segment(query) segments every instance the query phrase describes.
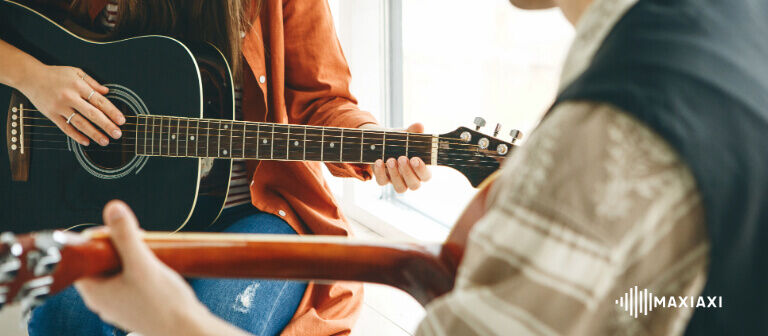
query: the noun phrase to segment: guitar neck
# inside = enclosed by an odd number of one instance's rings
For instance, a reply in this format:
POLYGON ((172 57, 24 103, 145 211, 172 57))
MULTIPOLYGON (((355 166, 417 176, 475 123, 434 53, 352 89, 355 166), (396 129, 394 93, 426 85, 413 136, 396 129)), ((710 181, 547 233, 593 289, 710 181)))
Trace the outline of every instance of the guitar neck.
POLYGON ((349 163, 373 163, 377 160, 401 156, 421 158, 426 164, 437 164, 439 136, 414 133, 343 128, 207 119, 183 118, 163 116, 137 116, 136 121, 135 151, 138 155, 153 156, 272 160, 340 162, 349 163))
MULTIPOLYGON (((455 271, 438 256, 442 246, 438 244, 431 245, 353 240, 341 237, 301 237, 281 235, 207 234, 195 233, 145 233, 145 241, 158 258, 171 268, 186 277, 253 278, 333 281, 358 281, 385 284, 402 289, 424 304, 450 290, 453 285, 455 271)), ((53 277, 62 280, 55 284, 54 292, 65 287, 78 278, 113 274, 120 269, 119 259, 108 236, 99 233, 89 238, 67 233, 70 242, 77 241, 61 249, 62 259, 53 277)))

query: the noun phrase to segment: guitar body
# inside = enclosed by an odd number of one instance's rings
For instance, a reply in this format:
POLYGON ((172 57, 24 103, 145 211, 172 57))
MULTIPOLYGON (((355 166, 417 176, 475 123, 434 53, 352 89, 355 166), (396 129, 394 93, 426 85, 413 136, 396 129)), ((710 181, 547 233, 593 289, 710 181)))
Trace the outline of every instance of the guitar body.
MULTIPOLYGON (((21 94, 9 87, 0 85, 0 120, 9 124, 0 128, 0 139, 6 140, 8 150, 0 154, 0 231, 26 232, 56 228, 68 228, 84 223, 101 223, 101 209, 110 199, 121 199, 132 206, 145 229, 174 231, 180 228, 202 231, 220 214, 228 189, 232 160, 138 156, 128 151, 118 152, 101 152, 94 142, 88 147, 82 147, 64 137, 60 130, 48 128, 47 133, 60 132, 60 142, 46 145, 45 140, 53 137, 34 134, 41 128, 25 133, 23 154, 12 150, 14 135, 10 125, 13 117, 32 107, 21 94), (24 108, 13 112, 21 103, 24 108)), ((231 74, 222 54, 213 46, 205 44, 184 44, 171 38, 159 36, 147 36, 106 43, 88 41, 75 36, 33 10, 10 1, 0 1, 0 38, 49 65, 63 65, 81 68, 90 76, 111 89, 108 97, 126 116, 142 114, 194 118, 234 119, 234 99, 231 74)), ((132 139, 126 135, 121 141, 127 146, 132 139)), ((19 118, 30 124, 36 121, 19 118)))

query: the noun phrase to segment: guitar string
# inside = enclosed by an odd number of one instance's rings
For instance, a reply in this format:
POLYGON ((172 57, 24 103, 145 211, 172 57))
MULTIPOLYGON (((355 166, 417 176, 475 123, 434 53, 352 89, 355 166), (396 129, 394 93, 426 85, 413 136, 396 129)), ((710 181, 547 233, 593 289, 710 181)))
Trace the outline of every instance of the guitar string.
MULTIPOLYGON (((105 147, 97 147, 89 148, 88 151, 121 152, 140 154, 136 152, 138 148, 144 147, 145 154, 154 154, 156 149, 160 156, 166 155, 171 156, 179 156, 177 155, 171 155, 173 144, 169 147, 165 141, 161 146, 146 146, 140 145, 136 146, 135 143, 111 143, 105 147), (113 149, 118 146, 127 149, 125 150, 115 150, 113 149)), ((470 155, 447 152, 440 152, 440 157, 444 158, 447 156, 459 161, 475 161, 479 162, 482 160, 477 160, 479 158, 499 158, 499 156, 484 155, 470 155), (475 160, 471 160, 466 158, 474 158, 475 160)), ((412 157, 417 156, 423 159, 430 158, 431 154, 431 151, 425 151, 422 150, 418 151, 409 152, 409 156, 412 157)), ((281 145, 274 150, 269 151, 271 156, 278 150, 281 155, 284 150, 288 158, 293 153, 287 152, 291 147, 281 145)), ((67 143, 67 140, 45 140, 32 138, 30 142, 45 143, 67 143)), ((324 148, 319 151, 311 149, 305 152, 310 155, 315 155, 328 152, 324 148)), ((198 153, 203 150, 206 154, 199 157, 208 157, 208 150, 205 146, 201 148, 198 144, 195 152, 198 153)), ((253 158, 251 157, 239 157, 232 152, 230 156, 226 156, 226 158, 253 158)), ((245 152, 245 154, 251 153, 255 154, 256 150, 248 148, 245 152)), ((392 155, 384 155, 390 157, 394 157, 398 155, 388 152, 392 155)), ((270 159, 271 157, 263 157, 259 156, 258 159, 270 159)), ((177 147, 177 154, 181 152, 181 148, 177 147)), ((338 152, 340 156, 344 157, 344 153, 338 152)), ((299 153, 294 152, 293 155, 298 155, 299 153)), ((364 159, 366 154, 361 154, 364 159)), ((186 146, 184 152, 188 152, 186 146)), ((244 152, 240 151, 241 156, 242 156, 244 152)), ((327 155, 332 154, 336 154, 334 153, 328 153, 327 155)), ((302 156, 304 152, 301 152, 302 156)))
MULTIPOLYGON (((239 157, 223 156, 188 156, 184 155, 156 154, 139 154, 132 151, 117 151, 105 149, 89 149, 88 151, 106 152, 115 153, 129 153, 138 156, 151 156, 174 157, 194 158, 229 159, 244 159, 239 157)), ((470 160, 459 160, 469 164, 443 163, 438 163, 438 165, 451 167, 488 168, 498 168, 500 164, 488 164, 492 161, 470 160)), ((372 164, 372 162, 335 161, 331 160, 304 160, 285 158, 269 158, 261 157, 259 158, 249 158, 256 160, 292 161, 312 161, 328 163, 340 163, 363 164, 372 164)), ((28 150, 50 150, 71 152, 71 150, 67 148, 55 147, 24 147, 28 150)))
MULTIPOLYGON (((408 133, 408 139, 402 139, 404 133, 386 133, 387 136, 386 141, 399 142, 411 144, 423 144, 432 145, 434 136, 425 134, 413 133, 408 133), (417 140, 420 138, 430 140, 417 140), (393 138, 398 135, 400 138, 393 138)), ((302 140, 296 138, 302 138, 304 133, 283 132, 260 130, 246 130, 246 137, 250 139, 261 139, 261 135, 286 135, 288 138, 277 138, 282 139, 302 140), (258 136, 247 136, 254 134, 258 136)), ((202 135, 223 136, 238 138, 242 138, 242 131, 238 129, 201 128, 197 127, 177 127, 171 126, 171 130, 206 130, 220 132, 228 132, 231 134, 223 134, 205 133, 202 135)), ((143 130, 122 130, 123 133, 129 132, 151 134, 175 134, 172 132, 167 132, 169 126, 165 125, 149 125, 141 124, 138 126, 148 126, 143 130), (162 129, 157 131, 145 129, 158 127, 162 129)), ((366 135, 371 135, 372 131, 364 130, 361 136, 349 136, 335 135, 327 133, 323 135, 317 134, 307 134, 307 137, 316 137, 340 139, 358 140, 366 135)), ((52 121, 50 125, 24 124, 25 128, 59 128, 52 121)), ((454 145, 465 147, 479 148, 479 145, 456 142, 454 145)), ((438 140, 460 140, 454 138, 444 137, 438 137, 438 140)), ((384 139, 383 136, 379 139, 369 137, 372 141, 384 139)), ((276 126, 278 127, 287 128, 287 126, 276 126)), ((382 135, 385 133, 377 134, 382 135)))
MULTIPOLYGON (((363 138, 363 143, 359 142, 360 137, 345 137, 328 135, 320 141, 316 140, 301 139, 302 136, 290 138, 291 133, 270 132, 260 132, 259 135, 266 134, 272 134, 272 137, 254 136, 245 136, 234 134, 238 131, 223 130, 232 134, 202 133, 196 133, 195 136, 199 138, 201 137, 228 138, 232 140, 247 139, 257 139, 257 142, 263 140, 274 139, 274 142, 290 141, 309 142, 330 142, 326 138, 338 139, 343 140, 344 138, 353 140, 344 142, 343 144, 357 146, 364 145, 379 145, 381 142, 367 142, 363 138), (281 138, 273 136, 278 134, 289 136, 281 138)), ((167 135, 175 135, 174 133, 162 132, 152 132, 129 130, 125 130, 121 139, 132 140, 138 139, 129 135, 137 136, 141 133, 146 134, 153 134, 152 138, 137 138, 152 141, 155 134, 166 137, 163 142, 169 141, 167 135)), ((409 147, 417 141, 411 141, 404 139, 386 139, 386 146, 391 147, 395 146, 400 147, 409 147), (400 145, 393 145, 389 142, 398 142, 403 143, 408 146, 400 145)), ((43 128, 58 129, 56 125, 25 125, 24 128, 43 128)), ((28 134, 47 135, 51 136, 60 135, 66 137, 65 133, 57 132, 50 133, 30 132, 26 133, 28 134)), ((475 153, 479 150, 484 150, 475 145, 478 149, 457 148, 453 148, 454 151, 461 151, 475 153)), ((457 142, 445 141, 450 145, 462 148, 465 144, 457 142)), ((431 146, 432 142, 425 141, 420 144, 431 146)), ((181 142, 181 137, 170 141, 181 142)), ((485 155, 495 155, 497 154, 485 153, 485 155)), ((492 150, 484 149, 487 151, 492 152, 492 150)), ((502 157, 506 155, 496 155, 502 157)), ((378 139, 370 139, 373 141, 378 139)))
MULTIPOLYGON (((353 132, 364 132, 370 134, 395 136, 408 134, 409 136, 420 137, 432 137, 432 135, 427 134, 404 132, 394 131, 364 130, 351 128, 331 127, 308 125, 284 124, 256 122, 232 120, 214 119, 207 119, 167 116, 129 116, 125 119, 145 117, 147 119, 151 117, 161 121, 168 120, 182 120, 198 122, 198 126, 200 122, 217 123, 222 124, 226 123, 242 125, 242 124, 263 126, 268 127, 296 127, 310 129, 323 130, 331 132, 341 132, 341 130, 347 130, 353 132)), ((164 125, 151 125, 147 123, 140 124, 127 123, 123 125, 152 126, 167 127, 164 125)), ((50 120, 46 117, 34 117, 24 116, 23 119, 33 119, 50 120)), ((464 141, 462 139, 450 137, 439 137, 440 139, 464 141)), ((180 129, 193 128, 198 129, 200 127, 179 126, 175 128, 180 129)), ((463 143, 460 145, 469 146, 479 146, 474 144, 463 143)), ((39 110, 33 109, 23 109, 21 110, 39 112, 39 110)), ((246 128, 246 132, 259 132, 261 131, 247 130, 246 128)), ((292 134, 284 132, 280 134, 292 134)), ((219 129, 210 128, 218 131, 219 129)), ((429 140, 424 142, 431 142, 429 140)))

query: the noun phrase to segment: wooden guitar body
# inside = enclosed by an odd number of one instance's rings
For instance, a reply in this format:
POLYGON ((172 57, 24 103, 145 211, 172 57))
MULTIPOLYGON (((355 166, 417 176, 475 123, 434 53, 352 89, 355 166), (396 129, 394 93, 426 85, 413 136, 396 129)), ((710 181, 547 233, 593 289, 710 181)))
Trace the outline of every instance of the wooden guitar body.
MULTIPOLYGON (((39 120, 21 118, 27 108, 34 109, 20 94, 11 88, 0 85, 0 120, 12 124, 11 118, 25 121, 26 131, 23 145, 9 127, 0 127, 0 138, 7 141, 8 155, 0 155, 0 231, 28 232, 55 227, 66 228, 85 223, 101 223, 100 211, 109 200, 122 199, 134 208, 147 230, 174 230, 183 224, 188 229, 203 230, 219 215, 228 189, 231 166, 231 159, 161 158, 136 155, 128 151, 116 152, 101 151, 98 145, 82 147, 72 142, 64 146, 46 141, 66 141, 65 137, 41 134, 54 132, 48 129, 30 127, 39 120), (26 171, 26 180, 19 181, 12 178, 11 161, 26 158, 28 166, 15 166, 17 170, 26 171)), ((217 49, 207 44, 184 44, 169 37, 148 36, 107 43, 87 41, 69 33, 41 15, 30 15, 31 10, 13 2, 0 1, 0 38, 41 60, 46 64, 78 67, 111 90, 107 96, 126 116, 142 114, 197 118, 234 119, 234 105, 232 79, 226 61, 217 49)), ((126 138, 116 142, 128 145, 137 140, 126 138)))

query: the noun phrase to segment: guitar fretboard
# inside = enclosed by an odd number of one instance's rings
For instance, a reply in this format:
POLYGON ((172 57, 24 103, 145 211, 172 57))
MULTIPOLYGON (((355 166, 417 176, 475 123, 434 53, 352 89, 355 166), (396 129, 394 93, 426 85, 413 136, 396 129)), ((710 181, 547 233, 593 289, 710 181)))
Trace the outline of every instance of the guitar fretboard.
POLYGON ((410 157, 419 157, 427 164, 436 164, 438 137, 430 135, 388 131, 378 131, 343 128, 248 122, 225 120, 185 118, 162 116, 138 116, 136 124, 136 153, 140 155, 153 156, 275 160, 340 162, 353 163, 372 163, 379 159, 403 156, 410 157))

